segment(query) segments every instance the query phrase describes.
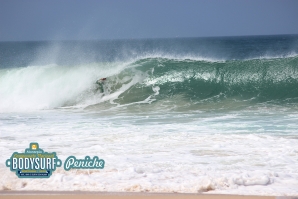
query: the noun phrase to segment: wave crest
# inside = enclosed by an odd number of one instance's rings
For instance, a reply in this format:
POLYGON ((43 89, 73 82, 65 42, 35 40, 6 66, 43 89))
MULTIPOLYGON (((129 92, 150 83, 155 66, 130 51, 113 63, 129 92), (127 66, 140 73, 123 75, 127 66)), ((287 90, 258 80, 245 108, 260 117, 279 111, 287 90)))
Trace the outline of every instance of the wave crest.
POLYGON ((85 107, 96 104, 110 104, 110 107, 138 104, 150 104, 154 102, 162 102, 171 101, 172 106, 183 106, 187 104, 205 103, 216 98, 216 102, 229 99, 233 101, 235 99, 244 101, 250 99, 257 103, 275 100, 298 99, 298 56, 293 57, 266 59, 239 60, 221 61, 213 61, 186 59, 174 59, 158 57, 144 58, 128 63, 100 63, 74 67, 70 67, 54 65, 46 66, 33 66, 22 68, 0 70, 0 96, 0 111, 14 111, 38 109, 48 109, 66 107, 85 107), (99 77, 108 77, 104 93, 98 92, 95 82, 99 77))

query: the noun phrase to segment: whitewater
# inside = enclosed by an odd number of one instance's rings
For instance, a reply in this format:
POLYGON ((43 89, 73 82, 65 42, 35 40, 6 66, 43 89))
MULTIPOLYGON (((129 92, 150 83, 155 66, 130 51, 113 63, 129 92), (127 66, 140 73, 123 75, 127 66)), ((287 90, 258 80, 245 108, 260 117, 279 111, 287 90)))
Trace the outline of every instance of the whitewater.
POLYGON ((72 190, 124 192, 165 192, 256 195, 298 196, 298 111, 298 37, 294 35, 277 36, 200 38, 136 40, 61 42, 0 42, 0 157, 0 190, 47 190, 68 191, 72 190), (101 170, 77 170, 66 171, 62 168, 57 169, 49 179, 20 179, 4 165, 13 152, 23 152, 31 142, 38 142, 41 148, 50 152, 55 152, 63 162, 71 155, 83 160, 86 156, 97 156, 105 161, 105 168, 101 170), (100 92, 96 81, 103 77, 107 78, 103 86, 105 92, 100 92))

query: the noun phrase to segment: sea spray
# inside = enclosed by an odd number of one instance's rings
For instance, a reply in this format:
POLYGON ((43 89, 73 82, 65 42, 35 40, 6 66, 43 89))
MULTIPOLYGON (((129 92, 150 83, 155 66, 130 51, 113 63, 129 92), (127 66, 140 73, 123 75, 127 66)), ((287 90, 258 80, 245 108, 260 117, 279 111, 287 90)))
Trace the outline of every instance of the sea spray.
MULTIPOLYGON (((129 105, 150 102, 157 102, 181 97, 183 104, 207 103, 216 101, 231 100, 244 101, 249 100, 253 103, 260 103, 271 101, 281 103, 285 100, 289 102, 296 102, 298 95, 298 56, 293 57, 265 59, 237 60, 217 62, 190 60, 181 60, 165 58, 147 58, 125 63, 110 63, 108 68, 102 63, 74 67, 53 65, 40 67, 34 66, 12 69, 1 69, 0 74, 1 91, 0 110, 5 112, 9 111, 50 109, 68 107, 78 107, 85 108, 89 106, 108 102, 117 106, 129 105), (95 83, 98 78, 103 76, 108 78, 105 83, 105 90, 102 94, 95 83)), ((176 99, 174 103, 180 104, 176 99)))

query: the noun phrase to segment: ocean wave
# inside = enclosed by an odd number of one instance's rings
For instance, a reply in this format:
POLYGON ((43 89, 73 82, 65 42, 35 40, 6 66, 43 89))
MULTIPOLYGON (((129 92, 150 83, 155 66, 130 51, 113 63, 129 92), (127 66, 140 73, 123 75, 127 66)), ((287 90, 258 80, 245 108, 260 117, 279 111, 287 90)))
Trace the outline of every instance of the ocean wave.
POLYGON ((61 66, 57 65, 37 66, 30 66, 22 68, 0 69, 0 111, 14 111, 38 109, 47 109, 71 107, 88 107, 92 105, 106 104, 110 104, 109 108, 137 104, 153 104, 157 102, 165 104, 170 101, 171 106, 177 106, 194 105, 200 103, 230 101, 245 101, 250 100, 257 103, 275 100, 289 100, 298 98, 298 56, 291 56, 280 58, 267 58, 244 60, 210 60, 201 58, 193 59, 189 57, 182 58, 147 56, 133 61, 125 62, 116 62, 96 63, 78 66, 61 66), (102 77, 107 77, 104 87, 104 93, 99 92, 95 81, 102 77))

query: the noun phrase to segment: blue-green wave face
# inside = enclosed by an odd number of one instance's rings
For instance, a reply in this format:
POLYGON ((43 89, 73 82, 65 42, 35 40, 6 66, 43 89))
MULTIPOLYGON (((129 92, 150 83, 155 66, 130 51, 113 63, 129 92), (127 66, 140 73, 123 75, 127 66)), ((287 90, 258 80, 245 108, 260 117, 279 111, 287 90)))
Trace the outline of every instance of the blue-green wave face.
POLYGON ((41 66, 33 66, 0 70, 1 96, 0 111, 62 108, 69 107, 76 107, 94 110, 108 110, 112 109, 123 110, 152 111, 178 111, 223 109, 228 110, 245 108, 262 103, 296 107, 298 100, 298 56, 281 58, 219 61, 209 61, 190 59, 180 59, 161 57, 142 58, 132 62, 101 63, 78 66, 61 66, 57 65, 41 66), (95 82, 101 77, 108 77, 103 86, 104 93, 95 82))
POLYGON ((0 111, 18 111, 22 110, 64 108, 81 108, 99 111, 104 110, 169 111, 214 110, 222 109, 227 110, 243 109, 260 106, 285 106, 293 108, 297 107, 298 97, 298 77, 297 73, 298 61, 298 36, 261 36, 257 37, 195 38, 111 41, 45 42, 2 42, 0 46, 0 111), (108 79, 99 89, 96 81, 104 76, 108 79))
POLYGON ((114 76, 110 76, 110 82, 117 79, 126 78, 130 79, 138 73, 140 80, 120 95, 116 102, 120 104, 127 104, 139 102, 149 97, 152 102, 164 101, 164 105, 171 100, 172 106, 187 106, 194 109, 202 107, 202 105, 218 103, 222 106, 236 106, 237 102, 253 103, 272 102, 281 103, 296 102, 298 95, 298 57, 290 57, 286 58, 264 59, 240 60, 217 62, 201 61, 186 59, 153 58, 141 59, 132 64, 134 67, 127 69, 114 76), (229 101, 227 104, 222 103, 229 101))

